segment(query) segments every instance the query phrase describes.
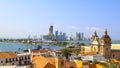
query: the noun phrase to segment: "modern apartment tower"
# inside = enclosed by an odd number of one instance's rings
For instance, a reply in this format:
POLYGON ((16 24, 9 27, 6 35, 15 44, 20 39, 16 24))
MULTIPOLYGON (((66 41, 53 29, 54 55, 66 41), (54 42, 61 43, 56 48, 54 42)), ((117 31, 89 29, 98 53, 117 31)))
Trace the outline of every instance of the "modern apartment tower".
POLYGON ((52 24, 49 29, 49 34, 50 40, 54 40, 53 28, 52 24))

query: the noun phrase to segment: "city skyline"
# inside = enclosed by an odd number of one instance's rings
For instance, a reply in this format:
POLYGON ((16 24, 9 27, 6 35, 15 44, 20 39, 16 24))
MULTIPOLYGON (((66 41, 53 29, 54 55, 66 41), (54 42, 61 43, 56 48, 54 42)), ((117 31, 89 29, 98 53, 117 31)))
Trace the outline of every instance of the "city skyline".
POLYGON ((65 32, 68 34, 74 33, 72 34, 74 34, 77 32, 82 32, 86 35, 84 36, 91 37, 92 35, 94 30, 96 30, 100 38, 104 33, 104 30, 107 29, 108 31, 108 33, 113 40, 120 40, 120 35, 119 37, 120 30, 119 32, 120 12, 120 4, 119 6, 120 1, 106 0, 94 0, 90 1, 84 0, 85 1, 74 0, 76 1, 70 0, 56 0, 58 1, 52 0, 43 1, 35 0, 36 1, 28 0, 11 0, 13 1, 6 0, 5 0, 0 1, 0 7, 1 11, 0 12, 0 38, 25 38, 29 36, 27 35, 33 35, 31 36, 37 35, 41 35, 48 34, 49 31, 48 30, 50 25, 53 25, 54 27, 54 34, 56 30, 60 31, 65 32))

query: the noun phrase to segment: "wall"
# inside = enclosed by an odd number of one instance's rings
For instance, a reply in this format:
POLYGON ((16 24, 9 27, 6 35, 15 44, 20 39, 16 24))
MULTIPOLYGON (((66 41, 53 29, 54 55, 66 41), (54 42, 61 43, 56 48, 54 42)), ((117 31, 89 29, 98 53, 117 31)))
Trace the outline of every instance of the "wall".
POLYGON ((117 59, 120 60, 120 51, 112 51, 111 54, 111 58, 117 59), (113 55, 114 55, 114 56, 113 57, 113 55))

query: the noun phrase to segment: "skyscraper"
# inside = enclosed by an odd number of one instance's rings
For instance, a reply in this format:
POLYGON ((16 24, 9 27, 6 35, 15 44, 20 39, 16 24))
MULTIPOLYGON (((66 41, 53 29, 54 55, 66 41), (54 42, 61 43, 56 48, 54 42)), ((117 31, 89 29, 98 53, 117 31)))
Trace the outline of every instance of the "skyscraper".
POLYGON ((81 39, 84 40, 84 33, 81 34, 81 39))
POLYGON ((79 31, 78 36, 78 40, 81 40, 81 33, 79 31))
POLYGON ((78 34, 76 31, 76 40, 81 40, 81 33, 79 32, 78 34))
POLYGON ((66 41, 66 33, 63 33, 63 41, 66 41))
POLYGON ((78 40, 78 33, 76 31, 76 40, 78 40))
POLYGON ((54 40, 53 28, 52 24, 49 29, 49 34, 50 40, 54 40))
POLYGON ((55 31, 55 40, 58 40, 59 39, 58 32, 59 31, 55 31))
POLYGON ((53 26, 51 25, 49 29, 49 35, 52 35, 53 33, 53 26))

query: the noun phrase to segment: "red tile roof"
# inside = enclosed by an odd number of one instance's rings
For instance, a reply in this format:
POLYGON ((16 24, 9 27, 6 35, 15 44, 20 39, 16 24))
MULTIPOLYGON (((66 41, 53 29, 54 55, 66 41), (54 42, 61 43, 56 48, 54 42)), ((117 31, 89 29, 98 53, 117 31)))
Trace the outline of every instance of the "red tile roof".
POLYGON ((17 57, 17 54, 13 52, 0 52, 0 58, 10 58, 17 57))
POLYGON ((46 58, 42 56, 34 56, 32 59, 33 66, 36 68, 46 68, 46 66, 50 66, 48 67, 53 66, 51 67, 55 68, 55 59, 53 58, 46 58))
POLYGON ((88 52, 84 54, 80 54, 80 56, 82 56, 93 55, 98 54, 95 52, 88 52))

